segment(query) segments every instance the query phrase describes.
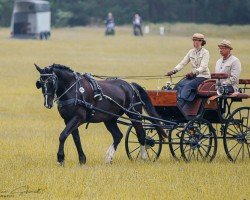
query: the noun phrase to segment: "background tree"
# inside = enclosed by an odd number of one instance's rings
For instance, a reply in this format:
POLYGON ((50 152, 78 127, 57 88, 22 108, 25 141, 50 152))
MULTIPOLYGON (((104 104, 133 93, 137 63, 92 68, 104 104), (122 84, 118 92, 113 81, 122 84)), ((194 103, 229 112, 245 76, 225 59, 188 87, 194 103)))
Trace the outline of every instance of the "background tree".
MULTIPOLYGON (((90 24, 98 24, 102 23, 108 12, 112 12, 115 18, 116 24, 124 24, 131 23, 134 14, 139 13, 145 21, 156 23, 163 22, 190 22, 199 23, 230 24, 250 24, 250 0, 156 0, 132 0, 134 1, 126 0, 62 0, 49 0, 51 4, 52 18, 52 26, 80 26, 90 24)), ((14 0, 0 0, 0 26, 9 26, 13 7, 14 0)))

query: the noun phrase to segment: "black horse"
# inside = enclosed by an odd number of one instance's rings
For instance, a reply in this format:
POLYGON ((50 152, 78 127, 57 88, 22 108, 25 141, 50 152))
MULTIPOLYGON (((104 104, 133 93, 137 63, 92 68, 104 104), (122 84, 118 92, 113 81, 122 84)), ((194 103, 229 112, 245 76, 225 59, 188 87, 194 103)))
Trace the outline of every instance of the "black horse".
MULTIPOLYGON (((145 90, 136 83, 131 84, 123 80, 118 79, 98 81, 97 82, 102 91, 103 99, 98 101, 94 99, 94 95, 93 86, 86 76, 75 72, 68 67, 57 64, 52 65, 43 69, 36 65, 35 65, 40 74, 40 78, 36 83, 37 89, 42 88, 42 92, 44 96, 44 107, 51 109, 53 105, 54 100, 58 102, 58 110, 66 125, 65 129, 61 133, 59 139, 59 148, 57 156, 58 164, 62 165, 64 161, 64 142, 71 133, 78 152, 80 164, 86 164, 86 157, 82 149, 78 128, 81 125, 85 123, 97 123, 104 122, 106 127, 113 137, 113 143, 108 149, 106 157, 106 162, 111 164, 114 153, 123 136, 117 125, 117 119, 125 113, 130 118, 135 120, 130 120, 136 131, 139 143, 141 144, 141 155, 142 159, 147 159, 147 155, 145 147, 145 132, 141 122, 139 121, 140 117, 137 113, 142 113, 143 106, 150 116, 158 117, 158 116, 145 90), (134 112, 129 112, 130 109, 134 112), (95 110, 100 110, 99 112, 95 110)), ((161 126, 156 126, 157 131, 162 138, 167 136, 161 126)), ((160 124, 156 119, 151 122, 160 125, 160 124)))

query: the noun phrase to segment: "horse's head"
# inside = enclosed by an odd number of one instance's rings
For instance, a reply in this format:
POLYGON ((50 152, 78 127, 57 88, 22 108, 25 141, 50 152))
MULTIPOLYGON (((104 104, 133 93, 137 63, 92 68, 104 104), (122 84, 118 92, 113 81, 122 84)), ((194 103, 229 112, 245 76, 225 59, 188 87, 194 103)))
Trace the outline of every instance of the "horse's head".
POLYGON ((56 93, 57 89, 58 79, 54 72, 53 73, 53 69, 49 67, 47 69, 47 67, 43 69, 39 67, 39 66, 35 64, 36 69, 37 69, 40 74, 40 77, 38 81, 37 79, 36 85, 37 89, 38 89, 42 88, 42 92, 44 96, 44 106, 49 109, 50 109, 53 107, 53 103, 56 93))

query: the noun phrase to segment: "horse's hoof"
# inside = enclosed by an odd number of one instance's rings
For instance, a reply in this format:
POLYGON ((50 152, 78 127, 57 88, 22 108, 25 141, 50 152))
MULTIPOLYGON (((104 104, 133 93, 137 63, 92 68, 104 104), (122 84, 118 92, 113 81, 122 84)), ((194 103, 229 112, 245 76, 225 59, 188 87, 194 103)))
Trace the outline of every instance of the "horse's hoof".
POLYGON ((79 161, 80 166, 81 165, 85 165, 86 164, 86 160, 82 161, 79 161))
POLYGON ((111 160, 110 162, 106 162, 107 165, 112 165, 113 163, 111 160))
POLYGON ((105 161, 106 164, 112 164, 112 160, 113 162, 112 158, 108 157, 107 157, 105 161))
POLYGON ((64 162, 63 161, 61 162, 58 161, 57 164, 59 166, 64 166, 64 162))

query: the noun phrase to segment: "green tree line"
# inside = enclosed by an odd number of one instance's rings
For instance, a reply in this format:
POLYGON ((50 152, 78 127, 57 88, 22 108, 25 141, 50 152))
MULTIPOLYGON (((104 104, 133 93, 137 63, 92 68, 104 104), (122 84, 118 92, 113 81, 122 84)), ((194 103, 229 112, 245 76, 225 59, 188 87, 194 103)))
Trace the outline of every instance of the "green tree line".
MULTIPOLYGON (((142 17, 144 21, 156 23, 163 22, 187 22, 202 23, 225 24, 250 24, 250 0, 48 0, 51 2, 52 20, 52 26, 77 26, 102 23, 108 12, 112 12, 115 18, 116 24, 124 24, 131 23, 132 18, 135 13, 139 13, 142 17)), ((0 26, 9 26, 14 2, 14 0, 0 0, 0 26)))

